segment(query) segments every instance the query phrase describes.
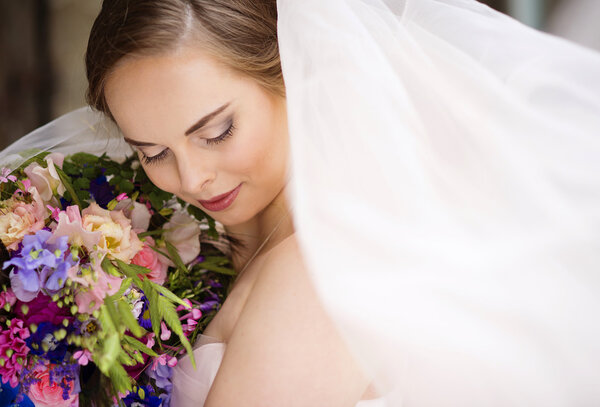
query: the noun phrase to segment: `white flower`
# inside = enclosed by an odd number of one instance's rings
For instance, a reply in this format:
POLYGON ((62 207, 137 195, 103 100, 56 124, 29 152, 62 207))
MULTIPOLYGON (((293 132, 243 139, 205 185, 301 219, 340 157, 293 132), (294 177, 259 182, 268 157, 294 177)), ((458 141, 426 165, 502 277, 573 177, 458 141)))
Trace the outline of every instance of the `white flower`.
POLYGON ((199 237, 201 232, 199 222, 185 211, 177 211, 172 216, 169 222, 165 224, 164 228, 166 231, 164 235, 165 240, 172 244, 177 250, 182 260, 185 264, 189 263, 195 259, 200 253, 200 241, 199 237))
POLYGON ((55 164, 61 168, 64 158, 61 154, 54 153, 47 156, 45 160, 47 164, 47 169, 37 163, 33 163, 26 167, 24 171, 32 183, 32 186, 36 188, 44 202, 50 202, 55 194, 63 195, 66 190, 60 179, 55 167, 55 164))

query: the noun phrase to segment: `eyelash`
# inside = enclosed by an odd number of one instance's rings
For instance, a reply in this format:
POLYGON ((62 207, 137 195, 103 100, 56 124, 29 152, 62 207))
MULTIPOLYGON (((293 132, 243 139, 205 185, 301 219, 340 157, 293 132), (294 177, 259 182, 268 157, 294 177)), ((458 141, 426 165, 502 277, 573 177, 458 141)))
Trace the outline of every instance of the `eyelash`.
MULTIPOLYGON (((207 144, 212 145, 216 145, 223 142, 228 138, 232 136, 235 129, 233 122, 229 127, 226 132, 215 138, 211 139, 206 139, 207 144)), ((169 150, 165 149, 160 153, 154 156, 147 156, 142 152, 142 159, 146 165, 154 164, 164 159, 168 156, 169 150)))

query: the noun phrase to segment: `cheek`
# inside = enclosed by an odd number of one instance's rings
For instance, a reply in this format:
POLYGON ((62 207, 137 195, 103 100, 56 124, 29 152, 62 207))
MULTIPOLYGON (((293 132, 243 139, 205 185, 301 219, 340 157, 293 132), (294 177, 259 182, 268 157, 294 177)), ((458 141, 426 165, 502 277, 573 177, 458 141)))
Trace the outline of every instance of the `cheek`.
POLYGON ((226 155, 229 170, 245 177, 255 186, 277 188, 283 185, 270 185, 272 184, 280 184, 285 177, 288 150, 282 135, 277 133, 273 127, 262 125, 257 125, 247 129, 246 134, 240 134, 240 140, 244 141, 239 143, 226 155))

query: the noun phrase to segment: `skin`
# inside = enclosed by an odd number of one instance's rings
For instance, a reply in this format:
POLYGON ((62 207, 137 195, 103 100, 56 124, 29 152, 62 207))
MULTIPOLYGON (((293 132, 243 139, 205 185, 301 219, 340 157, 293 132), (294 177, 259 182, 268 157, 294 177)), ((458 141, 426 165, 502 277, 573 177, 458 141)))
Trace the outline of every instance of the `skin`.
POLYGON ((246 247, 233 259, 237 270, 243 269, 250 257, 277 226, 267 243, 238 278, 224 305, 204 332, 227 343, 225 355, 206 402, 207 407, 238 406, 241 399, 245 406, 354 406, 359 399, 373 397, 366 390, 369 382, 354 360, 326 314, 311 284, 296 241, 286 195, 289 147, 285 99, 267 92, 250 78, 235 73, 219 64, 198 48, 183 46, 170 53, 123 60, 113 71, 106 84, 106 100, 115 119, 129 143, 145 145, 136 147, 150 179, 159 187, 204 210, 226 227, 228 233, 241 239, 246 247), (198 202, 230 191, 241 184, 241 189, 234 203, 224 211, 210 212, 198 202), (189 135, 185 132, 202 117, 227 103, 231 105, 203 129, 189 135), (232 136, 215 145, 209 142, 225 132, 233 118, 234 128, 232 136), (144 157, 165 156, 159 161, 144 164, 144 157))

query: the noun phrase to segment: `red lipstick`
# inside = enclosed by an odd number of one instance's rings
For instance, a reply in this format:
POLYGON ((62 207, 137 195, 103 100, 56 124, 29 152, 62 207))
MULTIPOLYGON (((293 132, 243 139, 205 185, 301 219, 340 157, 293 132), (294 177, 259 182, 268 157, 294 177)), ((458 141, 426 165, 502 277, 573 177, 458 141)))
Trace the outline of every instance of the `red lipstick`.
POLYGON ((241 188, 242 184, 239 184, 236 188, 229 192, 214 197, 209 200, 199 200, 199 202, 203 207, 209 211, 214 212, 222 211, 226 209, 233 203, 237 196, 241 188))

